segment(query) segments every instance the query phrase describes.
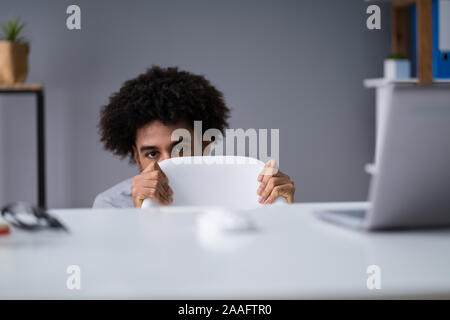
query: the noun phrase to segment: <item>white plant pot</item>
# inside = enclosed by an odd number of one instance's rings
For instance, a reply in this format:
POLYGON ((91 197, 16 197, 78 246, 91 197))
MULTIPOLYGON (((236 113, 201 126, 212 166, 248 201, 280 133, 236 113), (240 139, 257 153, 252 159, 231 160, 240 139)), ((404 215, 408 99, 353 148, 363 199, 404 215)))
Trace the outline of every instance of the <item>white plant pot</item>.
POLYGON ((411 76, 411 70, 410 61, 407 59, 385 59, 384 62, 384 77, 388 79, 401 79, 410 78, 411 76))

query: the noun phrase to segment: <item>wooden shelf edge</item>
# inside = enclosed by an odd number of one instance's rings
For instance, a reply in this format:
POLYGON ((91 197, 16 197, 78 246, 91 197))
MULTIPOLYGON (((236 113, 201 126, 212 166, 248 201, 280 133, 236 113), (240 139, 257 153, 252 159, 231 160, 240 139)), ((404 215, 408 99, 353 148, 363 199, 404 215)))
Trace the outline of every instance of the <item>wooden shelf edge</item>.
POLYGON ((6 84, 1 84, 0 82, 0 92, 3 91, 36 91, 43 90, 45 86, 41 83, 26 83, 6 84))
MULTIPOLYGON (((369 88, 374 88, 382 86, 400 84, 410 84, 419 85, 420 83, 418 79, 417 78, 399 79, 377 78, 372 78, 370 79, 364 79, 363 82, 364 87, 369 88)), ((427 85, 438 84, 450 84, 450 79, 433 79, 433 82, 432 82, 427 85)))

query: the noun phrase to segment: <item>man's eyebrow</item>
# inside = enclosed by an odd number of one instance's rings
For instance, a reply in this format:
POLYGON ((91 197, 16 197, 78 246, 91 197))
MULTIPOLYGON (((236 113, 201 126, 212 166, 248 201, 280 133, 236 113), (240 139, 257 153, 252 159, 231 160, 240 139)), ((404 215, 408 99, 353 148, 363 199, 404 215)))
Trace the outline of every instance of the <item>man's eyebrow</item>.
MULTIPOLYGON (((141 153, 142 152, 150 150, 158 150, 158 147, 156 146, 142 146, 140 149, 141 153)), ((179 137, 181 138, 177 141, 172 142, 171 145, 172 148, 181 142, 182 142, 183 138, 184 137, 179 137)))
POLYGON ((141 153, 142 152, 149 150, 154 150, 157 149, 155 150, 159 149, 155 146, 142 146, 140 149, 141 153))

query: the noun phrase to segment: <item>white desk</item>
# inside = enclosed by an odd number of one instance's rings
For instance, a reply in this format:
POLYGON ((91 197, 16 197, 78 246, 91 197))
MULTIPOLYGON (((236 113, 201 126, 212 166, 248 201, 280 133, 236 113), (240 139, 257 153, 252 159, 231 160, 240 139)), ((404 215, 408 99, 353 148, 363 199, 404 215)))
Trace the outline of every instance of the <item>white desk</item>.
MULTIPOLYGON (((388 298, 425 297, 450 298, 450 230, 384 233, 369 234, 342 228, 317 220, 310 210, 315 207, 326 207, 333 204, 295 204, 261 209, 252 213, 260 232, 230 236, 222 241, 207 242, 198 235, 196 225, 197 212, 184 208, 166 208, 159 212, 140 212, 136 210, 53 210, 71 230, 71 234, 46 231, 34 235, 15 230, 8 236, 0 236, 0 298, 75 298, 148 298, 152 299, 241 298, 388 298), (381 290, 369 290, 366 286, 366 267, 372 263, 381 267, 381 290), (81 266, 81 290, 69 290, 66 286, 66 267, 73 264, 81 266)), ((363 203, 346 203, 340 207, 362 207, 363 203)))

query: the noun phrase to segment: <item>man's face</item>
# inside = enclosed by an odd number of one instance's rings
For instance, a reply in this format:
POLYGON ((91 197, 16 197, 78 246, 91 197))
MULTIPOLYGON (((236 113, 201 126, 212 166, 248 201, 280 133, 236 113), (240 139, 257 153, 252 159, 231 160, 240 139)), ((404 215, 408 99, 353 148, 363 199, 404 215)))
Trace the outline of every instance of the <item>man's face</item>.
MULTIPOLYGON (((178 147, 182 144, 185 146, 187 144, 191 145, 190 141, 172 141, 171 138, 172 132, 177 129, 187 129, 190 133, 192 138, 194 137, 193 130, 187 123, 181 121, 175 124, 164 125, 160 120, 154 120, 137 130, 135 147, 133 145, 134 156, 140 171, 145 169, 151 162, 155 161, 159 162, 172 157, 172 149, 178 147)), ((193 150, 191 150, 191 154, 193 154, 193 150)))

